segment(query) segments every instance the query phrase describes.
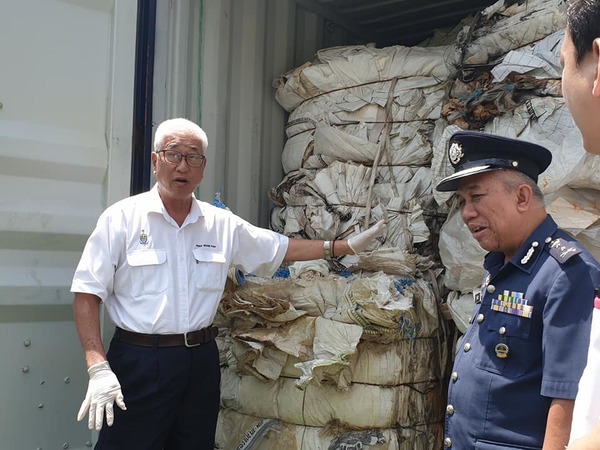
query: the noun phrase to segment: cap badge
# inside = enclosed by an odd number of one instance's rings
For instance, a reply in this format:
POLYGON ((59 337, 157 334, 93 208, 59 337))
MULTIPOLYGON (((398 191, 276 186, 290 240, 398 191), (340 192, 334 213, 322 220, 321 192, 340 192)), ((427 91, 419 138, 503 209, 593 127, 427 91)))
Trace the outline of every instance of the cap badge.
POLYGON ((458 162, 463 158, 464 154, 462 150, 462 146, 459 142, 455 142, 453 143, 452 143, 449 149, 449 156, 450 162, 454 165, 458 164, 458 162))

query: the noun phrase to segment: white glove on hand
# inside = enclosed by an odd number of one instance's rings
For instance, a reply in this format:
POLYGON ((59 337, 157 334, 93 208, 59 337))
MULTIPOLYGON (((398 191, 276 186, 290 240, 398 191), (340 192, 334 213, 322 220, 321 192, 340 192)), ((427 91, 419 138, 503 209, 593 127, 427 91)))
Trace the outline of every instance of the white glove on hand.
POLYGON ((115 401, 122 410, 126 410, 126 408, 120 384, 116 376, 110 367, 108 362, 104 361, 93 365, 87 370, 90 378, 85 399, 81 406, 76 419, 80 422, 89 411, 88 426, 89 430, 94 428, 98 431, 102 428, 104 415, 106 411, 106 419, 108 426, 112 426, 114 419, 114 415, 113 406, 115 401))
POLYGON ((347 244, 355 254, 365 251, 370 244, 377 238, 383 235, 387 228, 387 223, 385 220, 381 220, 372 227, 348 239, 347 244))

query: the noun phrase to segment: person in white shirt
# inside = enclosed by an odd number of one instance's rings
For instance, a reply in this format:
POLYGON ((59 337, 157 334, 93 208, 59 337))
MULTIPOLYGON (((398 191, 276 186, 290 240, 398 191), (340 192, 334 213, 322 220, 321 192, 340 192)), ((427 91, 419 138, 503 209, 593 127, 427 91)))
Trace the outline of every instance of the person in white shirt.
POLYGON ((254 226, 227 210, 196 200, 193 193, 202 180, 206 164, 207 136, 198 125, 185 119, 171 119, 160 124, 155 135, 151 163, 158 182, 150 191, 124 199, 107 208, 100 217, 86 244, 72 282, 74 320, 84 353, 90 379, 87 392, 78 414, 78 421, 88 415, 88 427, 100 431, 96 449, 213 449, 218 414, 220 374, 218 352, 215 341, 217 330, 212 324, 225 284, 229 268, 235 266, 247 273, 265 276, 273 275, 283 261, 309 260, 362 252, 387 229, 383 221, 347 240, 332 241, 291 239, 272 231, 254 226), (101 338, 99 307, 102 302, 116 329, 107 354, 101 338))
MULTIPOLYGON (((567 25, 561 50, 562 76, 562 88, 565 101, 582 136, 584 149, 591 154, 600 155, 600 128, 597 121, 600 116, 600 0, 572 0, 569 4, 567 12, 567 25)), ((569 450, 600 449, 600 300, 596 294, 592 319, 592 325, 586 367, 580 380, 572 420, 569 450)))

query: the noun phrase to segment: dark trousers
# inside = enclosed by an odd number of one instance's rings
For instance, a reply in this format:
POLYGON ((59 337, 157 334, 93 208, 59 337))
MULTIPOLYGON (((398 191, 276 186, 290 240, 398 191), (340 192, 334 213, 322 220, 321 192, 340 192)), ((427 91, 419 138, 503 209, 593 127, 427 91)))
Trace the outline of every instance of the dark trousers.
POLYGON ((127 410, 123 411, 115 404, 115 416, 113 426, 109 427, 104 423, 95 450, 213 450, 220 397, 220 374, 218 350, 215 341, 190 348, 184 347, 142 347, 119 342, 113 338, 108 353, 108 360, 121 385, 127 410))

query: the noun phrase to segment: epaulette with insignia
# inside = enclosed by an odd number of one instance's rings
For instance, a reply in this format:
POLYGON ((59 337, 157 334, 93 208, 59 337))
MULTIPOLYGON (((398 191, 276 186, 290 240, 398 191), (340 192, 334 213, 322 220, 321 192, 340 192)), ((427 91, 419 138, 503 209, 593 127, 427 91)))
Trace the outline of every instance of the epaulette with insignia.
POLYGON ((582 250, 574 243, 568 242, 561 238, 557 238, 553 240, 549 243, 550 250, 550 254, 560 263, 564 263, 569 260, 573 256, 579 254, 582 250))

